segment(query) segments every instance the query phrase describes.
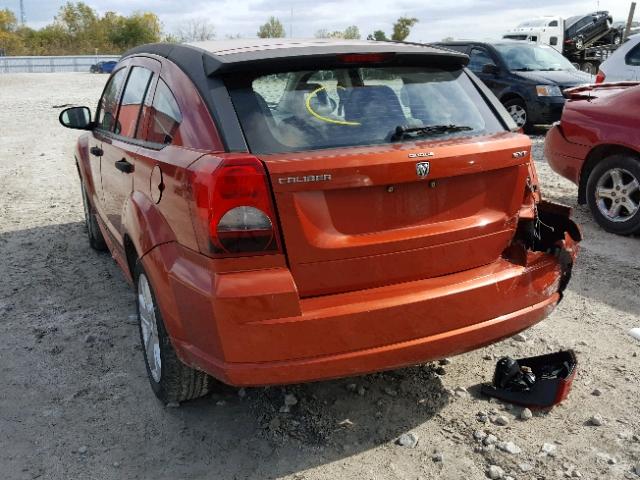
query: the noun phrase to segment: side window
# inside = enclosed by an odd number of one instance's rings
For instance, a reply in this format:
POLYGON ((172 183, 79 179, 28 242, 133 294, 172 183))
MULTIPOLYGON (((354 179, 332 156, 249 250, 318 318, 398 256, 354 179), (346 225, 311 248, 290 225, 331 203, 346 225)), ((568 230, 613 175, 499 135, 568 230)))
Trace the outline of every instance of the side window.
POLYGON ((495 63, 486 50, 480 48, 474 47, 470 53, 470 59, 468 67, 475 73, 480 73, 484 65, 489 64, 495 65, 495 63))
POLYGON ((118 101, 118 96, 125 79, 126 68, 122 68, 115 73, 109 80, 99 104, 99 108, 97 124, 98 128, 110 131, 114 128, 117 113, 118 101))
POLYGON ((133 138, 135 138, 141 106, 144 100, 152 75, 151 71, 143 67, 135 66, 131 68, 122 98, 114 133, 133 138))
POLYGON ((637 45, 629 51, 625 57, 625 62, 627 65, 634 66, 640 66, 640 43, 637 45))
POLYGON ((558 21, 556 20, 551 21, 548 25, 550 27, 557 27, 558 25, 558 21))
POLYGON ((182 140, 180 134, 180 125, 182 122, 182 116, 176 100, 173 94, 165 82, 161 79, 159 79, 150 111, 150 120, 147 137, 148 141, 153 143, 182 145, 182 140))
POLYGON ((557 46, 558 42, 558 38, 554 36, 555 37, 550 37, 549 45, 553 46, 557 46))

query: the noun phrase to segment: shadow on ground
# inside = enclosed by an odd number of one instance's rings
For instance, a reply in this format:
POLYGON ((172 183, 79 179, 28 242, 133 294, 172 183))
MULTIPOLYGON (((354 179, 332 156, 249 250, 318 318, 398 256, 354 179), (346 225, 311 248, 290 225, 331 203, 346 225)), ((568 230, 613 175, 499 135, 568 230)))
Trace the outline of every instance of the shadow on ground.
POLYGON ((211 478, 273 478, 323 465, 394 440, 401 434, 429 420, 448 403, 449 396, 430 365, 348 379, 289 386, 238 390, 226 386, 209 396, 173 409, 159 404, 148 385, 138 338, 133 294, 111 257, 89 249, 83 223, 77 221, 0 234, 0 267, 7 280, 0 285, 0 306, 3 368, 0 381, 8 387, 1 402, 0 428, 12 440, 0 454, 0 464, 14 464, 15 470, 55 478, 73 477, 90 470, 99 478, 168 478, 207 476, 211 478), (19 453, 36 440, 40 453, 34 460, 19 453), (288 412, 283 410, 285 394, 294 395, 297 401, 288 412), (88 448, 86 454, 77 454, 81 446, 88 448))

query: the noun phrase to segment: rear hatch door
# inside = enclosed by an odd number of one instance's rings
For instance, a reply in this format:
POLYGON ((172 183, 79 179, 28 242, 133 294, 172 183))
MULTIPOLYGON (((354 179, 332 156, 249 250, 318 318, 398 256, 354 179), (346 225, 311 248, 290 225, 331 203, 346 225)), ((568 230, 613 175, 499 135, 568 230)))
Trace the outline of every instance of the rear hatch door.
POLYGON ((485 137, 468 137, 450 141, 396 144, 260 156, 268 170, 272 183, 288 260, 301 296, 324 295, 443 275, 487 264, 498 258, 512 238, 528 175, 527 165, 530 141, 522 135, 506 132, 485 137))

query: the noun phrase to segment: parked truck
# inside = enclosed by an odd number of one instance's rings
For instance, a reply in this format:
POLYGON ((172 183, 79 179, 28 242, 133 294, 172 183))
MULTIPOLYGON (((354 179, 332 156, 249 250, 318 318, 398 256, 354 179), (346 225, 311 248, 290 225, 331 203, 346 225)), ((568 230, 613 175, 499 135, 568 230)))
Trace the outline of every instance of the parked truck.
POLYGON ((566 18, 558 16, 544 16, 523 22, 503 35, 505 39, 528 41, 540 44, 550 45, 571 61, 575 67, 588 73, 595 75, 600 64, 620 45, 622 38, 622 31, 614 26, 612 16, 606 11, 598 11, 587 14, 566 18))

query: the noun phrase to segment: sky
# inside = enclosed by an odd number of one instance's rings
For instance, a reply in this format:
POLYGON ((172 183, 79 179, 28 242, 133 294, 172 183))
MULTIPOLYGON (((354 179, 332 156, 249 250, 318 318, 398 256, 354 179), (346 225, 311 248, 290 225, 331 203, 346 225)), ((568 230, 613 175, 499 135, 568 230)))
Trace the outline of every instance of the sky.
MULTIPOLYGON (((437 41, 447 37, 470 39, 499 38, 503 32, 521 21, 543 15, 573 16, 596 10, 609 10, 615 20, 626 20, 630 4, 630 0, 569 0, 565 1, 551 0, 474 0, 438 1, 414 0, 207 0, 85 0, 85 2, 101 14, 111 10, 126 15, 136 11, 150 11, 158 15, 167 33, 173 33, 192 19, 205 19, 214 25, 218 38, 239 34, 243 37, 255 37, 259 26, 271 15, 278 17, 286 27, 287 36, 311 38, 318 29, 341 30, 352 24, 357 25, 363 38, 372 31, 380 29, 390 34, 394 20, 400 16, 416 17, 420 21, 413 29, 408 40, 422 42, 437 41)), ((28 27, 39 28, 51 22, 56 13, 65 0, 23 0, 28 27)), ((0 0, 0 9, 10 8, 19 16, 19 0, 0 0)), ((640 19, 640 5, 635 18, 640 19)))

